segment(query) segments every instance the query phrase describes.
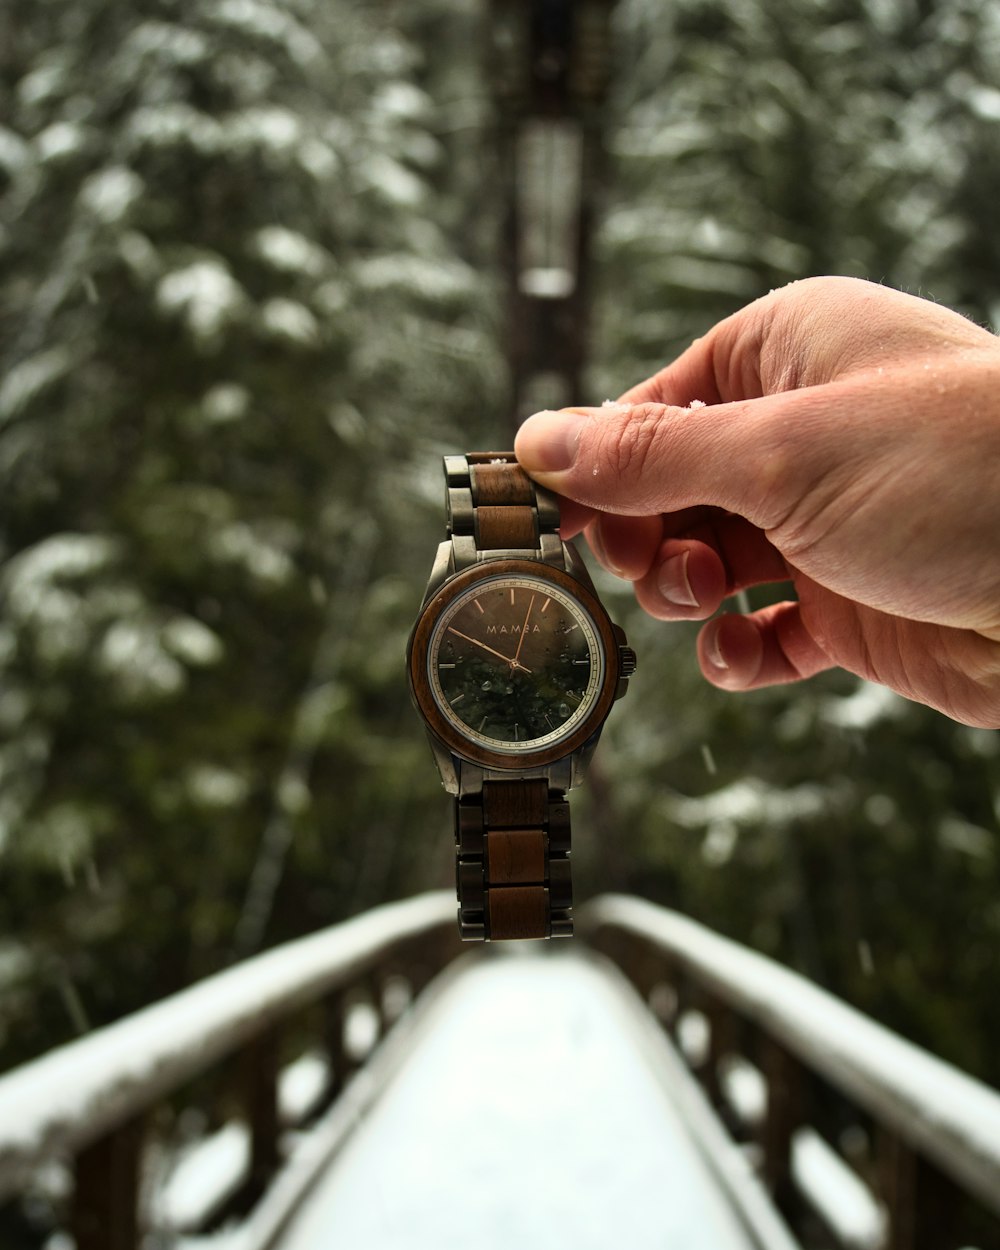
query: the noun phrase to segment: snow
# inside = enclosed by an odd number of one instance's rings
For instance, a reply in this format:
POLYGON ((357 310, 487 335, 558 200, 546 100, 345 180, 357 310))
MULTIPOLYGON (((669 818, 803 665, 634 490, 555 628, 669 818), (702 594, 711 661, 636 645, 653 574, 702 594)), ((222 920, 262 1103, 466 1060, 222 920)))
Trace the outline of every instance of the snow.
POLYGON ((469 295, 474 289, 476 277, 471 268, 453 258, 429 260, 409 253, 392 253, 360 262, 353 271, 362 289, 376 291, 402 289, 430 298, 442 299, 469 295))
POLYGON ((67 84, 67 66, 62 54, 51 50, 38 66, 27 73, 17 84, 16 93, 17 100, 25 106, 37 105, 65 92, 67 84))
POLYGON ((1000 90, 980 84, 971 85, 966 95, 966 100, 972 112, 980 119, 993 123, 1000 121, 1000 90))
POLYGON ((134 230, 120 230, 117 235, 117 250, 122 259, 140 283, 145 284, 154 281, 161 271, 162 266, 156 247, 146 235, 134 230))
POLYGON ((185 671, 183 666, 164 650, 159 631, 153 622, 141 618, 115 621, 109 626, 102 639, 97 654, 98 665, 116 684, 121 694, 132 700, 142 700, 150 697, 165 696, 177 693, 185 685, 185 671))
POLYGON ((274 298, 266 302, 261 309, 261 320, 264 328, 270 336, 293 343, 308 346, 315 344, 319 337, 319 325, 313 313, 300 302, 285 298, 274 298))
POLYGON ((125 40, 121 50, 121 58, 125 63, 138 68, 138 63, 149 57, 157 59, 166 66, 188 66, 200 64, 211 57, 213 48, 208 39, 200 32, 188 27, 162 21, 145 21, 133 29, 125 40))
POLYGON ((345 1021, 344 1044, 346 1052, 354 1061, 363 1061, 371 1051, 378 1038, 379 1024, 378 1016, 374 1006, 368 1003, 356 1003, 345 1021))
POLYGON ((536 267, 522 270, 518 276, 518 286, 525 295, 540 299, 562 299, 571 295, 576 285, 576 275, 571 269, 558 267, 536 267))
POLYGON ((72 156, 85 146, 87 141, 87 131, 75 123, 62 121, 54 123, 35 136, 33 143, 39 160, 43 162, 56 162, 68 156, 72 156))
POLYGON ((58 579, 86 576, 105 568, 118 553, 118 544, 113 538, 94 534, 70 533, 58 533, 45 538, 22 552, 8 563, 5 580, 10 605, 18 616, 33 614, 37 610, 38 596, 44 594, 46 588, 58 579))
POLYGON ((340 167, 340 161, 334 149, 325 141, 312 137, 307 137, 298 146, 296 153, 299 166, 317 182, 328 182, 340 167))
POLYGON ((47 387, 61 380, 72 366, 73 358, 65 346, 57 346, 43 350, 12 366, 0 382, 0 427, 15 418, 47 387))
MULTIPOLYGON (((251 1157, 250 1133, 245 1122, 233 1120, 206 1136, 188 1144, 172 1163, 167 1178, 154 1187, 151 1204, 153 1221, 158 1228, 172 1231, 199 1227, 239 1188, 248 1174, 251 1157)), ((294 1123, 306 1114, 327 1087, 329 1073, 328 1065, 322 1056, 307 1052, 280 1073, 278 1092, 281 1120, 286 1123, 294 1123)))
POLYGON ((372 111, 388 117, 424 123, 432 110, 432 101, 426 93, 414 84, 403 81, 395 81, 387 84, 378 90, 372 101, 372 111))
POLYGON ((319 933, 281 947, 195 985, 124 1020, 60 1048, 0 1079, 0 1199, 19 1183, 24 1174, 46 1157, 66 1152, 151 1103, 218 1060, 274 1020, 346 981, 369 960, 401 939, 431 930, 452 931, 454 920, 454 892, 439 891, 381 907, 319 933))
POLYGON ((299 68, 306 69, 323 59, 322 45, 289 14, 271 3, 260 0, 223 0, 214 7, 213 16, 217 24, 267 42, 280 45, 299 68))
POLYGON ((707 1060, 710 1037, 710 1031, 707 1018, 701 1011, 689 1010, 683 1013, 677 1023, 677 1038, 679 1047, 691 1067, 697 1068, 707 1060))
POLYGON ((250 1136, 246 1123, 234 1121, 199 1141, 184 1152, 152 1203, 152 1215, 157 1225, 172 1230, 196 1227, 214 1211, 222 1199, 236 1190, 248 1172, 250 1157, 250 1136))
POLYGON ((262 105, 248 108, 228 119, 225 127, 227 139, 233 141, 239 150, 252 151, 257 149, 282 154, 299 145, 303 135, 302 121, 298 115, 288 109, 274 105, 262 105))
POLYGON ((375 192, 383 202, 394 207, 417 208, 425 198, 426 189, 422 180, 400 163, 384 153, 371 152, 363 167, 357 172, 371 190, 375 192))
POLYGON ((800 1129, 794 1135, 792 1145, 792 1174, 798 1188, 805 1194, 830 1228, 836 1230, 839 1244, 846 1250, 881 1250, 885 1243, 886 1216, 871 1191, 830 1146, 813 1129, 800 1129))
POLYGON ((245 416, 250 404, 251 396, 247 388, 236 383, 219 383, 204 393, 201 403, 201 413, 209 423, 220 425, 239 420, 245 416))
POLYGON ((118 549, 114 540, 106 536, 87 534, 54 534, 20 553, 10 561, 0 582, 5 594, 7 611, 12 619, 29 625, 36 630, 36 645, 46 660, 52 662, 80 654, 89 644, 91 635, 87 619, 82 611, 83 597, 79 587, 67 583, 99 573, 116 557, 118 549))
POLYGON ((241 287, 220 258, 206 258, 166 274, 159 282, 156 295, 157 302, 162 312, 181 317, 193 338, 204 345, 215 345, 227 324, 235 318, 244 305, 245 297, 241 287))
POLYGON ((175 101, 135 109, 128 121, 124 135, 127 152, 131 149, 187 147, 208 156, 216 155, 224 151, 224 138, 221 126, 215 118, 182 101, 175 101))
POLYGON ((329 1084, 330 1070, 326 1058, 321 1053, 309 1052, 302 1055, 282 1071, 279 1082, 279 1108, 282 1121, 293 1124, 299 1122, 317 1103, 329 1084))
POLYGON ((139 176, 125 167, 113 166, 100 171, 87 179, 81 191, 81 200, 85 208, 100 221, 109 224, 119 223, 143 192, 143 182, 139 176))
POLYGON ((30 147, 18 134, 0 124, 0 167, 6 170, 10 174, 16 174, 30 165, 30 147))
POLYGON ((189 768, 184 775, 185 788, 192 801, 198 806, 211 809, 223 809, 236 806, 245 801, 250 789, 248 779, 233 770, 206 763, 200 763, 189 768))
POLYGON ((773 787, 758 779, 737 781, 701 797, 671 796, 666 806, 670 818, 684 827, 699 828, 720 823, 781 825, 819 815, 828 810, 829 797, 822 787, 810 784, 787 788, 773 787))
POLYGON ((724 1057, 720 1064, 719 1078, 723 1096, 744 1125, 753 1126, 762 1122, 766 1114, 767 1104, 767 1085, 761 1072, 756 1066, 739 1056, 732 1055, 724 1057))
POLYGON ((511 953, 477 962, 455 979, 423 1023, 404 1067, 294 1218, 280 1245, 281 1250, 314 1250, 318 1246, 364 1246, 366 1250, 466 1250, 472 1239, 480 1250, 509 1250, 513 1246, 573 1246, 575 1250, 605 1250, 612 1245, 647 1250, 748 1250, 753 1243, 727 1202, 662 1079, 632 1033, 632 1021, 607 974, 580 958, 511 953))
POLYGON ((253 240, 254 249, 258 255, 276 270, 292 274, 302 274, 312 276, 323 272, 329 264, 330 258, 327 252, 303 234, 278 225, 273 225, 257 230, 253 240))
POLYGON ((293 562, 284 550, 258 530, 245 523, 234 522, 217 528, 208 538, 207 545, 210 555, 218 561, 240 565, 262 584, 276 586, 285 584, 294 573, 293 562))
POLYGON ((905 707, 905 700, 886 687, 872 683, 860 681, 856 690, 847 696, 831 696, 823 701, 820 708, 820 718, 828 724, 847 729, 865 730, 884 719, 899 715, 905 707))
POLYGON ((608 894, 595 902, 581 919, 581 925, 612 924, 647 937, 728 1003, 754 1021, 862 1107, 903 1134, 991 1209, 1000 1210, 996 1180, 1000 1172, 1000 1093, 890 1032, 794 973, 680 915, 635 898, 608 894))
POLYGON ((175 615, 162 626, 161 638, 164 645, 175 656, 189 666, 205 667, 216 663, 222 658, 224 647, 219 635, 194 617, 183 615, 175 615))

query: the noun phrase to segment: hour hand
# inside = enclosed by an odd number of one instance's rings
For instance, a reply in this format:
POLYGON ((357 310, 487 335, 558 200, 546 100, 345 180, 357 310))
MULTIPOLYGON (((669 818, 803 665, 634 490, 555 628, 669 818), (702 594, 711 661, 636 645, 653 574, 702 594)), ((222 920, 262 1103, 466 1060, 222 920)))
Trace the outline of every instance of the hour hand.
POLYGON ((493 655, 512 667, 528 673, 532 672, 517 660, 502 654, 479 640, 466 635, 450 626, 447 631, 476 646, 493 655))

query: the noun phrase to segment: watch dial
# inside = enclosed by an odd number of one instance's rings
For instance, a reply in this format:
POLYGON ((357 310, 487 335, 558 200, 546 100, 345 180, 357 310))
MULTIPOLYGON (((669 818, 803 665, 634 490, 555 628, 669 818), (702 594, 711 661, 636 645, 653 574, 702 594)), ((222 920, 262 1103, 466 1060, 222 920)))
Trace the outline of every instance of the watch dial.
POLYGON ((429 674, 436 701, 446 717, 460 728, 463 734, 493 749, 514 753, 554 743, 575 730, 591 709, 601 689, 604 667, 602 646, 592 618, 570 595, 548 582, 526 576, 500 576, 477 584, 454 601, 436 624, 428 651, 429 674))

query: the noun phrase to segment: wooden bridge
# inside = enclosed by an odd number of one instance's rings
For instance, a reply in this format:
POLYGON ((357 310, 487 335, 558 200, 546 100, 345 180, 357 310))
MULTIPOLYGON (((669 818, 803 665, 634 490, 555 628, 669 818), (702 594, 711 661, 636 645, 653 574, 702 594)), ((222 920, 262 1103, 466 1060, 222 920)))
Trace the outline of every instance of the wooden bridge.
POLYGON ((579 940, 557 946, 468 949, 455 936, 452 895, 435 893, 386 906, 253 959, 0 1078, 0 1201, 23 1213, 25 1237, 83 1250, 302 1250, 337 1246, 392 1247, 703 1247, 707 1250, 866 1248, 870 1250, 996 1250, 1000 1245, 1000 1094, 885 1030, 797 975, 679 915, 634 898, 606 895, 581 910, 579 940))

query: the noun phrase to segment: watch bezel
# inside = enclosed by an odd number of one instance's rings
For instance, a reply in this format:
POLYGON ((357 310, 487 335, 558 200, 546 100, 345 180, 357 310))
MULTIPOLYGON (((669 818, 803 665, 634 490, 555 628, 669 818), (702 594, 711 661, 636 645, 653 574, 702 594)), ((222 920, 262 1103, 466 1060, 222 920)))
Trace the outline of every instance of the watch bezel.
POLYGON ((619 677, 618 641, 610 618, 597 596, 572 575, 543 562, 512 558, 500 558, 483 561, 449 578, 424 606, 413 630, 408 653, 408 671, 411 692, 416 706, 432 733, 454 754, 477 765, 500 771, 520 773, 527 769, 543 767, 568 757, 581 748, 605 722, 614 701, 619 677), (552 583, 577 601, 592 620, 604 654, 604 680, 589 712, 565 737, 542 748, 520 751, 496 751, 467 738, 437 705, 427 671, 427 655, 436 624, 452 603, 478 582, 506 577, 521 576, 552 583))

